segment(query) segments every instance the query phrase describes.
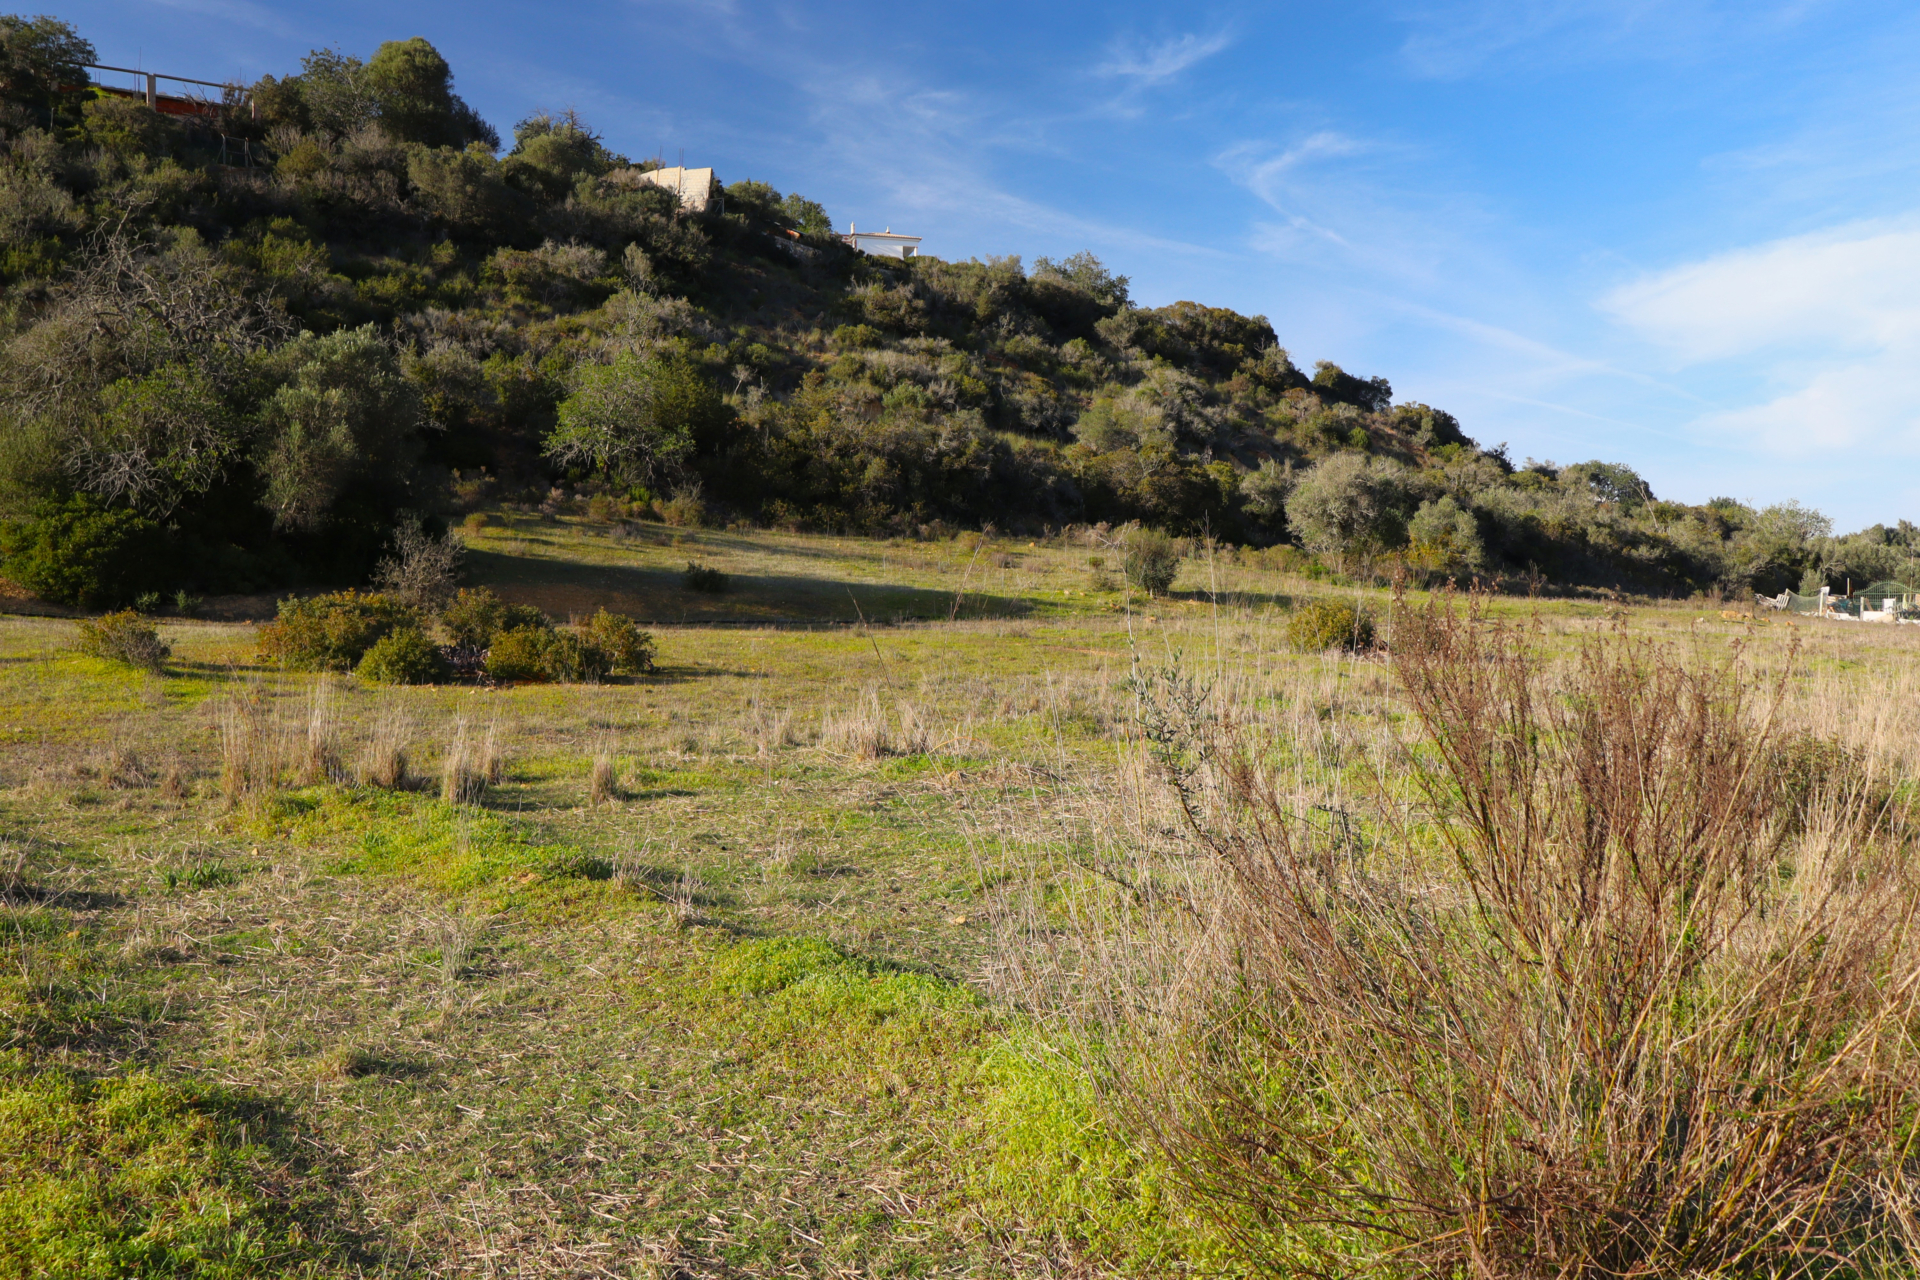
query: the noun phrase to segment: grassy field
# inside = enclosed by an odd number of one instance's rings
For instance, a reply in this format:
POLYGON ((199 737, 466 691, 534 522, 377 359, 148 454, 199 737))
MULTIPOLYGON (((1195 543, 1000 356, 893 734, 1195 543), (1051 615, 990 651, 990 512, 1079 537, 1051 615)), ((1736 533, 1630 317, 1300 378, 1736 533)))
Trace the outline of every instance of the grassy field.
MULTIPOLYGON (((76 655, 69 620, 0 617, 0 1275, 1056 1275, 1219 1271, 1216 1236, 1097 1108, 1084 1069, 1050 1049, 1047 1013, 1029 1001, 1030 947, 1079 888, 1111 878, 1115 845, 1168 836, 1143 800, 1134 670, 1180 663, 1312 742, 1330 795, 1356 760, 1340 743, 1406 716, 1384 658, 1294 653, 1284 641, 1288 610, 1307 598, 1381 596, 1291 575, 1284 557, 1190 557, 1170 599, 1130 598, 1116 586, 1118 553, 1082 542, 877 541, 499 516, 470 532, 473 577, 562 618, 606 605, 654 623, 661 657, 654 676, 602 686, 384 689, 261 667, 245 623, 164 622, 174 654, 158 676, 76 655), (502 758, 500 778, 475 805, 443 800, 438 775, 455 744, 489 741, 502 758), (411 784, 377 788, 352 781, 357 759, 400 748, 411 784), (707 596, 680 585, 689 560, 728 573, 733 589, 707 596)), ((1907 765, 1916 635, 1906 628, 1744 622, 1709 607, 1503 601, 1501 611, 1536 619, 1548 644, 1614 625, 1707 654, 1742 645, 1767 667, 1799 652, 1791 715, 1907 765)))

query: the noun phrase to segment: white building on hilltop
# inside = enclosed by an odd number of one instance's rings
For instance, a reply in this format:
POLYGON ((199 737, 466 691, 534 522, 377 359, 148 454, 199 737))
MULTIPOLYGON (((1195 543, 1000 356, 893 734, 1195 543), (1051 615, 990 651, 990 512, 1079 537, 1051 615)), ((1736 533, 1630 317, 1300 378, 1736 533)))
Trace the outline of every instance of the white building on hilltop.
POLYGON ((615 181, 630 185, 655 185, 674 192, 683 208, 703 212, 720 204, 713 168, 688 168, 676 166, 643 170, 631 168, 610 175, 615 181))
POLYGON ((916 257, 922 237, 891 233, 890 227, 881 233, 859 233, 855 224, 850 224, 849 232, 839 236, 842 241, 862 252, 875 255, 904 259, 916 257))

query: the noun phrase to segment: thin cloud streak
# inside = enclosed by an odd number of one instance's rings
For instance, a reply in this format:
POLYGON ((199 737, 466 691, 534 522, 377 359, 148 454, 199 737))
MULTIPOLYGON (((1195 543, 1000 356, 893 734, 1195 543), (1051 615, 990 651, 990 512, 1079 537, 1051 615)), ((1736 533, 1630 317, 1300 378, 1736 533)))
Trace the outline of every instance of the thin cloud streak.
POLYGON ((1224 50, 1234 42, 1229 31, 1222 30, 1211 35, 1189 33, 1144 46, 1131 42, 1117 42, 1110 47, 1108 60, 1095 68, 1095 74, 1106 77, 1129 79, 1140 85, 1158 85, 1174 78, 1191 67, 1224 50))

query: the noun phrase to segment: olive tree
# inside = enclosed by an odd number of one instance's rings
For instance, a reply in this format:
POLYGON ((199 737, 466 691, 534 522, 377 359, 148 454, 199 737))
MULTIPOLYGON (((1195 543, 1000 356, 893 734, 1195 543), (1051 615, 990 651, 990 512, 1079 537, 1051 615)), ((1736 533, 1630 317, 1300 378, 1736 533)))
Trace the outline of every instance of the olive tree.
POLYGON ((279 383, 258 412, 255 464, 265 480, 266 502, 280 527, 312 531, 322 526, 343 494, 356 489, 398 498, 404 491, 418 453, 418 433, 424 416, 419 392, 404 374, 395 355, 370 325, 319 336, 305 332, 261 361, 263 374, 279 383))
POLYGON ((67 469, 79 488, 109 503, 122 502, 145 514, 164 520, 184 501, 203 492, 218 479, 240 446, 235 424, 224 400, 204 371, 182 363, 169 363, 146 375, 119 379, 101 393, 98 415, 82 424, 67 456, 67 469))
POLYGON ((1409 497, 1406 470, 1398 464, 1356 453, 1343 452, 1330 456, 1302 474, 1285 500, 1285 512, 1290 529, 1306 548, 1333 556, 1344 565, 1351 558, 1367 559, 1404 541, 1409 497))
POLYGON ((687 458, 694 446, 696 432, 720 419, 725 407, 713 388, 684 360, 673 356, 646 358, 628 353, 608 364, 584 366, 575 372, 571 394, 558 406, 557 425, 547 438, 545 453, 563 466, 589 466, 624 484, 644 483, 687 458))
POLYGON ((363 70, 365 82, 375 102, 382 129, 397 140, 459 149, 478 141, 489 151, 499 147, 499 134, 453 91, 453 72, 444 57, 425 38, 417 37, 381 44, 363 70))
POLYGON ((1449 495, 1423 503, 1408 524, 1408 535, 1416 563, 1423 568, 1443 573, 1473 572, 1485 566, 1485 552, 1478 523, 1472 511, 1464 508, 1449 495))

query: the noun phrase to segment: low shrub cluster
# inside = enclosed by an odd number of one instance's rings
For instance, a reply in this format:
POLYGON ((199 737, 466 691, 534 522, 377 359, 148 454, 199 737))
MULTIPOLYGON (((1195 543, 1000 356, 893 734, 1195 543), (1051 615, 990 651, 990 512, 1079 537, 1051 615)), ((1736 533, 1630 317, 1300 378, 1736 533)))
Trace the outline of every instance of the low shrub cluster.
POLYGON ((152 624, 132 610, 123 610, 80 622, 79 651, 88 656, 106 659, 157 673, 171 651, 152 624))
POLYGON ((706 594, 723 594, 730 588, 730 580, 727 574, 717 569, 690 561, 682 575, 682 583, 687 589, 706 594))
POLYGON ((488 649, 501 633, 522 628, 544 628, 549 624, 546 616, 534 606, 507 603, 489 588, 461 589, 440 614, 440 622, 452 645, 465 648, 488 649))
POLYGON ((1169 591, 1176 576, 1182 559, 1178 543, 1161 530, 1143 527, 1129 530, 1124 539, 1123 571, 1128 582, 1151 596, 1163 596, 1169 591))
POLYGON ((1287 622, 1286 633, 1289 644, 1303 652, 1322 652, 1333 649, 1359 652, 1371 649, 1376 641, 1375 622, 1366 610, 1350 602, 1334 600, 1317 600, 1298 608, 1287 622))
POLYGON ((501 633, 490 648, 485 666, 488 676, 499 682, 549 681, 563 683, 596 683, 613 674, 643 675, 653 669, 654 647, 650 634, 640 630, 632 619, 603 610, 579 628, 557 629, 549 626, 522 626, 501 633))
POLYGON ((356 667, 356 674, 371 683, 392 684, 425 684, 445 681, 451 673, 451 666, 440 650, 418 629, 408 627, 391 632, 370 646, 356 667))
POLYGON ((298 670, 346 671, 353 669, 376 643, 393 631, 405 628, 421 630, 420 614, 388 597, 349 590, 327 595, 281 600, 276 620, 260 627, 257 643, 261 658, 298 670))
POLYGON ((50 602, 88 608, 129 603, 142 591, 167 580, 161 549, 165 531, 152 521, 126 509, 111 508, 83 495, 60 504, 44 503, 28 517, 0 521, 0 574, 50 602))
POLYGON ((281 602, 278 619, 261 628, 258 643, 262 658, 301 670, 352 670, 372 684, 424 684, 480 674, 499 682, 550 681, 564 683, 596 683, 612 675, 643 675, 654 669, 654 640, 630 618, 602 609, 579 627, 558 628, 536 607, 507 603, 488 588, 460 590, 436 619, 449 644, 437 645, 429 636, 430 622, 420 611, 382 595, 349 592, 281 602))

